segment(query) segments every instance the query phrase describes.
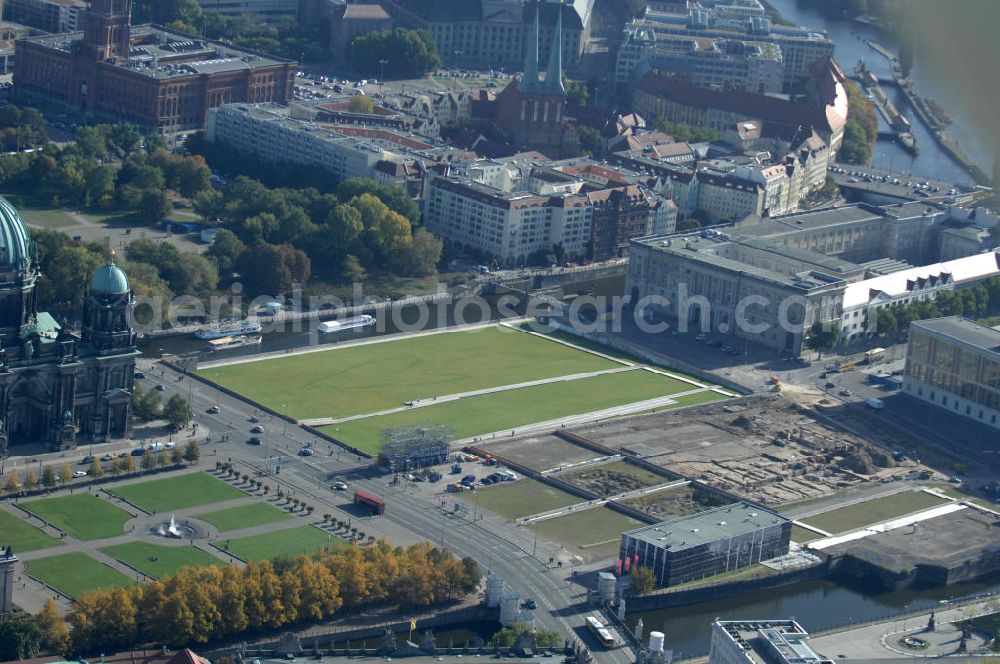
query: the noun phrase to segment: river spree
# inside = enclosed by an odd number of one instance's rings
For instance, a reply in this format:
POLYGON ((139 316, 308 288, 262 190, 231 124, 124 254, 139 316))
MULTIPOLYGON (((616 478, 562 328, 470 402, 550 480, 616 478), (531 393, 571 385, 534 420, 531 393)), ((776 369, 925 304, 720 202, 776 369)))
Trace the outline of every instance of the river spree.
MULTIPOLYGON (((769 0, 771 5, 791 21, 802 26, 825 31, 836 44, 835 57, 847 76, 852 76, 855 65, 862 58, 871 70, 881 78, 891 78, 890 62, 866 45, 866 40, 873 40, 895 53, 899 46, 891 35, 864 24, 828 17, 794 0, 769 0)), ((971 177, 939 147, 927 127, 921 122, 901 91, 894 87, 887 87, 886 91, 893 100, 897 108, 911 121, 920 149, 919 156, 911 156, 897 143, 879 140, 871 163, 875 167, 958 183, 972 183, 971 177)), ((911 74, 915 88, 920 95, 932 98, 942 105, 954 118, 954 123, 947 129, 972 159, 987 173, 991 172, 993 158, 984 142, 977 139, 977 134, 961 100, 949 98, 945 88, 922 67, 918 57, 911 74)), ((879 115, 880 132, 889 130, 884 118, 879 115)))
MULTIPOLYGON (((796 618, 808 632, 817 632, 854 623, 888 618, 895 615, 938 606, 941 601, 984 592, 1000 592, 1000 577, 981 583, 967 583, 921 591, 871 592, 870 588, 857 588, 826 580, 809 581, 715 601, 668 609, 630 613, 627 617, 627 624, 633 629, 639 618, 643 619, 645 635, 656 629, 665 633, 667 648, 674 650, 675 658, 705 655, 709 648, 711 622, 717 619, 779 619, 796 618)), ((835 659, 838 653, 820 653, 835 659)))

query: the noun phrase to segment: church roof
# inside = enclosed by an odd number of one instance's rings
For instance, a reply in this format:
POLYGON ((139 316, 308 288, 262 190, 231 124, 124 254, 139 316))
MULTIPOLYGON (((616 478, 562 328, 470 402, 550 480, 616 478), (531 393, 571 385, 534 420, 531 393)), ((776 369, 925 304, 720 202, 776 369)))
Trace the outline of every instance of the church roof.
POLYGON ((17 210, 6 198, 0 197, 0 266, 26 267, 28 262, 33 259, 33 244, 26 227, 17 210))
POLYGON ((106 294, 111 295, 124 294, 130 292, 130 287, 128 279, 125 273, 117 266, 112 258, 109 262, 98 269, 91 278, 90 285, 90 291, 94 294, 106 294))

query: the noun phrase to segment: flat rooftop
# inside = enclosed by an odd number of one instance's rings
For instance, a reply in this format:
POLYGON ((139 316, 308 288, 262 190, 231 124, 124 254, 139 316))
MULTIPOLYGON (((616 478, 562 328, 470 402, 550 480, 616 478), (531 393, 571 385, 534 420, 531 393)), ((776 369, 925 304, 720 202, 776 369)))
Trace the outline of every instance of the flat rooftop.
POLYGON ((814 651, 808 643, 808 633, 794 620, 767 620, 749 621, 719 621, 715 622, 716 632, 720 629, 743 650, 749 660, 758 664, 817 664, 830 661, 814 651))
POLYGON ((905 574, 916 566, 936 566, 944 568, 952 568, 990 555, 1000 549, 1000 516, 970 505, 964 509, 913 524, 874 534, 827 548, 823 552, 835 556, 847 554, 898 574, 905 574))
POLYGON ((934 333, 951 337, 958 341, 981 350, 1000 355, 1000 330, 995 329, 968 319, 957 316, 950 316, 941 318, 911 322, 911 327, 925 329, 934 333))
MULTIPOLYGON (((116 67, 158 79, 180 78, 193 75, 231 72, 264 68, 293 62, 288 60, 166 29, 152 25, 132 26, 131 33, 132 42, 128 64, 120 63, 116 67)), ((26 41, 64 52, 73 52, 75 45, 83 39, 83 31, 26 38, 26 41)))
POLYGON ((725 538, 737 536, 764 528, 784 524, 787 519, 765 509, 742 502, 732 504, 640 528, 624 533, 638 540, 675 551, 683 550, 711 543, 725 538))

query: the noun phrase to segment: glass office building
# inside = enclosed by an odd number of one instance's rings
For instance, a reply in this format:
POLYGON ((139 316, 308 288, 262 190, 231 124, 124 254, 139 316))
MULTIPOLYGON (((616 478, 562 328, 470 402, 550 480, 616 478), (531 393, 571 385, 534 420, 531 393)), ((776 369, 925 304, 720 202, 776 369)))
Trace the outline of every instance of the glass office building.
POLYGON ((638 557, 638 565, 652 569, 659 585, 668 586, 695 580, 734 570, 788 553, 792 525, 790 521, 771 511, 743 502, 729 505, 630 531, 622 534, 620 553, 622 559, 638 557))

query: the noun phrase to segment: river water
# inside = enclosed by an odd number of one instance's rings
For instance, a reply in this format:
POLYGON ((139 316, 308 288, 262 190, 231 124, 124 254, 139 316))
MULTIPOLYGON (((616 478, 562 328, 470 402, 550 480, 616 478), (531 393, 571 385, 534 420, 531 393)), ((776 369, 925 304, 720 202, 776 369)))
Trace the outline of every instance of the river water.
MULTIPOLYGON (((898 51, 898 43, 889 34, 864 24, 828 17, 813 9, 802 5, 795 0, 769 0, 771 4, 789 20, 800 25, 825 31, 836 44, 835 57, 847 76, 852 76, 855 66, 861 58, 879 78, 891 78, 890 62, 866 45, 866 40, 873 40, 894 53, 898 51)), ((919 156, 912 156, 895 142, 879 140, 871 164, 879 168, 958 183, 972 183, 971 177, 939 147, 929 129, 921 122, 901 91, 894 87, 886 87, 886 91, 897 107, 911 121, 920 149, 919 156)), ((985 141, 979 140, 972 121, 962 100, 951 98, 945 86, 931 75, 928 67, 922 67, 918 57, 911 74, 917 92, 923 96, 932 98, 954 117, 954 123, 947 129, 974 162, 987 173, 991 172, 993 157, 985 141)), ((890 131, 883 117, 879 114, 879 131, 890 131)))
MULTIPOLYGON (((862 588, 827 580, 806 581, 774 589, 746 594, 721 600, 668 609, 629 613, 626 621, 632 629, 640 618, 644 621, 644 636, 654 629, 666 634, 667 647, 675 652, 675 657, 694 657, 708 653, 711 622, 717 619, 779 619, 796 618, 808 632, 816 632, 859 622, 888 618, 900 614, 936 606, 942 601, 979 593, 1000 591, 1000 576, 981 583, 966 583, 920 591, 872 592, 870 588, 862 588)), ((838 653, 820 653, 835 659, 838 653)))

